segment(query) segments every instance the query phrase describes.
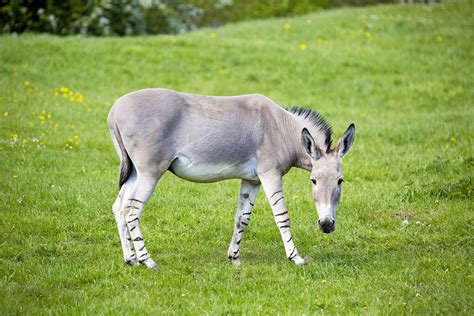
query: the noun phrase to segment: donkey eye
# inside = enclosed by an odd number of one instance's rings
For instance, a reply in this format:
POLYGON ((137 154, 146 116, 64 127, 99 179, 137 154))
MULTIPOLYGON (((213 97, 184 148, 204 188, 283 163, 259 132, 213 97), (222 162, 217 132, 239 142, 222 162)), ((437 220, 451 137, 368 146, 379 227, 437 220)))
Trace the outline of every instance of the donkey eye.
POLYGON ((315 186, 317 182, 315 179, 311 179, 312 182, 315 186))
POLYGON ((341 177, 338 181, 338 185, 341 185, 344 181, 343 177, 342 179, 341 177))

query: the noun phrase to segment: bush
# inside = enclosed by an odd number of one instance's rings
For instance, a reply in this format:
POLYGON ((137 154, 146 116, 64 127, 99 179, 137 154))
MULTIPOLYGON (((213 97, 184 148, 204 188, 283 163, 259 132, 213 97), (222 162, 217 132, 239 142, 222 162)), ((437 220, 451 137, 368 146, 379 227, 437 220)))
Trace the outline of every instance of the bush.
POLYGON ((395 2, 393 0, 258 0, 140 0, 12 0, 5 3, 0 2, 0 20, 3 26, 0 33, 44 32, 53 34, 66 35, 76 34, 102 36, 111 35, 121 36, 130 35, 168 33, 179 33, 194 29, 200 26, 217 26, 230 22, 249 19, 285 16, 305 13, 319 9, 342 5, 360 5, 384 2, 395 2))
POLYGON ((62 35, 80 34, 85 35, 116 35, 120 36, 129 35, 167 33, 178 33, 194 29, 203 15, 203 10, 193 5, 183 1, 135 0, 87 0, 83 1, 75 0, 62 1, 48 0, 13 0, 6 4, 2 4, 0 8, 0 17, 3 27, 0 31, 4 33, 41 32, 62 35))

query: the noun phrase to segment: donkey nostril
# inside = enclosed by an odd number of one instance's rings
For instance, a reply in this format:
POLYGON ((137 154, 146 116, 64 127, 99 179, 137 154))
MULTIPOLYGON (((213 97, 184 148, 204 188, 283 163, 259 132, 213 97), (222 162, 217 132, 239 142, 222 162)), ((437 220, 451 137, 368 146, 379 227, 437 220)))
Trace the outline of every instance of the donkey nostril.
POLYGON ((322 221, 318 219, 318 224, 320 227, 331 228, 335 226, 335 220, 333 219, 326 219, 322 221))

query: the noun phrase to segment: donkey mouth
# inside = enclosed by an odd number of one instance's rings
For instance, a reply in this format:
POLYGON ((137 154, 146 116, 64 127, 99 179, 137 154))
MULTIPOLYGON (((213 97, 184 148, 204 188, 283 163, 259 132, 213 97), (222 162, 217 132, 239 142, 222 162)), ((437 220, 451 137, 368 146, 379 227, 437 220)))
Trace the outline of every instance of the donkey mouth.
POLYGON ((334 228, 320 228, 323 233, 328 234, 334 231, 334 228))
POLYGON ((334 222, 330 225, 319 225, 319 228, 323 233, 328 234, 334 231, 335 229, 335 222, 334 222))

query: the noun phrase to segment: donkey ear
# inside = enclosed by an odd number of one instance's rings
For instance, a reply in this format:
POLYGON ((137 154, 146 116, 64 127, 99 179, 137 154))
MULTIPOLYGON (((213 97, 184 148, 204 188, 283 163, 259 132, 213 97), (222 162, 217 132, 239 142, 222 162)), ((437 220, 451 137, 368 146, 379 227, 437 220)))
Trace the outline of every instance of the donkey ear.
POLYGON ((308 154, 315 160, 319 159, 322 155, 322 154, 321 150, 317 147, 313 138, 309 132, 306 128, 303 128, 302 133, 302 142, 303 146, 308 154))
POLYGON ((337 151, 338 152, 338 156, 341 158, 348 152, 354 141, 355 137, 355 126, 352 122, 349 126, 340 140, 336 146, 335 151, 337 151))

